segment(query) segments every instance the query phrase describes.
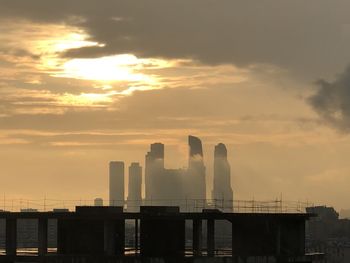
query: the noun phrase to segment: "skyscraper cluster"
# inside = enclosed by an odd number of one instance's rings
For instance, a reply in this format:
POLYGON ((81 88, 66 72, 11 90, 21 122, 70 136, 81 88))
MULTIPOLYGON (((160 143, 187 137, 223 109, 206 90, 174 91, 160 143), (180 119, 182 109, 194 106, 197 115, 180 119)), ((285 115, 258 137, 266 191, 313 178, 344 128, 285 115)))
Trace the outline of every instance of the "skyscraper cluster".
MULTIPOLYGON (((203 159, 202 141, 198 138, 190 135, 188 139, 189 150, 188 169, 167 169, 164 165, 164 144, 160 143, 151 144, 150 150, 145 157, 145 197, 142 201, 142 167, 137 163, 132 163, 129 168, 129 176, 128 195, 126 203, 129 211, 136 211, 143 202, 149 205, 175 205, 184 206, 184 200, 191 202, 206 202, 206 170, 203 159)), ((227 160, 227 150, 225 145, 221 143, 215 146, 214 159, 214 178, 212 194, 213 199, 225 200, 232 203, 233 193, 231 186, 230 166, 227 160)), ((121 206, 125 204, 124 189, 124 163, 119 161, 112 161, 109 166, 110 202, 110 206, 121 206)))

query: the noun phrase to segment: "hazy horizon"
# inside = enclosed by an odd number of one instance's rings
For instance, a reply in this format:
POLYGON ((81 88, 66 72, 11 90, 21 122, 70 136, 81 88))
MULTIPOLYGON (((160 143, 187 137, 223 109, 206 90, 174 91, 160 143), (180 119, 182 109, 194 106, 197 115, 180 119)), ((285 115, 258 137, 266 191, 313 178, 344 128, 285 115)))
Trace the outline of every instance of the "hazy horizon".
POLYGON ((145 155, 151 143, 160 142, 165 143, 165 166, 169 168, 187 167, 188 158, 187 135, 191 134, 199 137, 203 144, 208 198, 212 191, 214 146, 221 142, 227 146, 235 199, 271 200, 282 195, 284 200, 302 201, 333 206, 339 210, 349 208, 350 165, 348 159, 350 152, 350 51, 350 18, 348 14, 350 2, 340 0, 252 1, 224 0, 217 2, 207 0, 175 1, 148 0, 147 2, 110 0, 102 1, 93 0, 57 1, 35 0, 0 0, 0 176, 1 182, 0 193, 8 198, 39 199, 46 198, 65 199, 90 199, 108 196, 108 162, 114 160, 124 161, 127 167, 133 162, 139 162, 144 169, 145 155))

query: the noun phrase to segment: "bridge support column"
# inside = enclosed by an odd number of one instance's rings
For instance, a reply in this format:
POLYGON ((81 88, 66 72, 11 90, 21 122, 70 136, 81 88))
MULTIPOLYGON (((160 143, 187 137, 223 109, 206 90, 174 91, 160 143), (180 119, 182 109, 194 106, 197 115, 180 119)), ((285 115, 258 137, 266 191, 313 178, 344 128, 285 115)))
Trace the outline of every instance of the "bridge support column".
POLYGON ((14 218, 7 218, 6 221, 6 255, 10 256, 14 256, 16 255, 17 243, 17 220, 14 218))
POLYGON ((238 263, 239 261, 239 257, 236 255, 235 254, 234 245, 235 247, 234 240, 234 233, 235 235, 234 230, 233 223, 231 220, 231 249, 232 263, 238 263))
POLYGON ((201 256, 202 254, 202 220, 200 219, 194 219, 193 222, 193 255, 196 256, 201 256))
POLYGON ((215 244, 215 220, 213 219, 208 219, 207 222, 207 253, 208 257, 212 257, 214 256, 215 244))
POLYGON ((278 263, 287 262, 285 258, 283 256, 281 252, 281 226, 280 222, 277 222, 276 240, 276 262, 278 263))
POLYGON ((48 250, 48 219, 46 218, 39 218, 38 221, 38 252, 39 256, 43 256, 47 254, 48 250))
POLYGON ((276 255, 279 256, 281 255, 281 227, 279 221, 277 226, 276 241, 276 255))
POLYGON ((138 252, 139 245, 138 238, 139 234, 138 236, 139 230, 139 223, 138 219, 135 219, 135 238, 134 236, 135 240, 135 254, 139 253, 138 252))
POLYGON ((116 255, 116 235, 115 222, 111 220, 105 220, 104 223, 104 250, 105 254, 111 256, 116 255))

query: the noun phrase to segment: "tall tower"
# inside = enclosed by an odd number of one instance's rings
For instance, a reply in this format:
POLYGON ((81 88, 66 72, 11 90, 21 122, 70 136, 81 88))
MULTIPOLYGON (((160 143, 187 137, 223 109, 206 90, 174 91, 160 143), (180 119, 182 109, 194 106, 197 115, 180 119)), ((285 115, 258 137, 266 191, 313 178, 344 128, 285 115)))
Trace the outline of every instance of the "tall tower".
POLYGON ((201 140, 198 138, 190 135, 188 138, 189 150, 189 163, 188 174, 189 188, 187 191, 187 197, 195 199, 201 199, 206 200, 206 183, 205 168, 203 158, 203 152, 201 140))
POLYGON ((227 148, 223 143, 219 143, 219 144, 215 146, 214 155, 214 173, 213 190, 212 195, 213 199, 217 199, 220 203, 223 201, 226 208, 233 208, 233 191, 231 187, 231 172, 230 165, 227 159, 227 148))
POLYGON ((159 193, 161 189, 160 177, 164 171, 164 145, 161 143, 155 143, 151 144, 150 151, 146 154, 145 161, 145 178, 146 200, 158 199, 159 193))
POLYGON ((118 161, 111 161, 109 164, 109 194, 110 206, 124 206, 124 162, 118 161))
POLYGON ((127 207, 128 211, 133 211, 131 212, 139 211, 139 207, 141 206, 141 202, 142 196, 141 197, 142 185, 142 167, 138 164, 140 163, 132 163, 129 167, 129 177, 127 207))

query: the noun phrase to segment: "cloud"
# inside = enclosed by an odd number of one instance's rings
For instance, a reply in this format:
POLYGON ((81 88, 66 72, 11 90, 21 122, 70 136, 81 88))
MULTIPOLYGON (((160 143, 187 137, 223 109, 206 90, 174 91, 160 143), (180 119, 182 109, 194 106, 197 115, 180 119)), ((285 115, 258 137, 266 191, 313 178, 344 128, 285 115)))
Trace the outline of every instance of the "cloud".
POLYGON ((16 17, 42 23, 63 23, 79 27, 87 33, 92 41, 104 45, 69 49, 64 56, 77 58, 96 57, 129 53, 142 57, 159 57, 169 59, 193 59, 208 64, 219 64, 228 63, 242 66, 260 63, 274 64, 300 72, 326 72, 336 67, 341 67, 350 57, 346 51, 350 41, 346 25, 350 24, 350 18, 346 10, 350 9, 350 2, 341 0, 279 1, 280 0, 255 1, 223 0, 218 3, 210 0, 173 1, 151 0, 144 2, 131 0, 127 1, 117 1, 107 0, 102 2, 97 0, 54 1, 38 0, 25 1, 17 0, 0 0, 1 8, 0 17, 7 18, 16 17))
MULTIPOLYGON (((107 192, 108 160, 143 161, 150 143, 160 141, 166 144, 167 166, 180 167, 187 162, 186 134, 195 134, 202 138, 208 174, 210 179, 213 147, 219 140, 225 142, 229 149, 237 198, 269 197, 288 192, 294 198, 306 196, 313 192, 318 199, 329 201, 330 195, 339 205, 349 199, 347 189, 324 186, 329 178, 347 173, 350 138, 336 135, 334 131, 326 127, 320 127, 318 115, 300 98, 310 93, 302 77, 314 80, 319 75, 326 79, 345 66, 350 60, 349 0, 295 0, 291 1, 269 0, 260 1, 242 0, 142 0, 63 0, 59 1, 37 0, 0 0, 0 156, 2 160, 1 178, 6 191, 37 196, 42 194, 43 189, 57 197, 64 193, 76 198, 83 193, 94 197, 107 192), (101 57, 111 58, 117 55, 132 56, 145 63, 129 65, 134 74, 144 74, 158 80, 152 84, 128 81, 98 82, 81 75, 63 74, 66 63, 73 60, 81 62, 73 71, 95 58, 101 62, 101 57), (319 176, 319 190, 310 191, 310 186, 319 176), (257 181, 270 186, 267 191, 251 184, 257 181), (326 197, 325 190, 332 191, 326 197)), ((326 122, 343 130, 348 130, 347 89, 348 71, 333 82, 319 81, 317 92, 309 101, 326 122)), ((105 72, 104 67, 94 65, 88 67, 105 72)))
POLYGON ((322 79, 317 82, 318 89, 315 94, 308 98, 308 102, 319 115, 325 123, 336 128, 341 131, 346 132, 350 132, 350 67, 348 67, 343 73, 339 74, 335 80, 330 82, 322 79))
MULTIPOLYGON (((9 103, 15 104, 11 116, 1 118, 0 129, 11 131, 15 138, 32 140, 33 145, 65 146, 86 147, 91 146, 103 148, 113 148, 126 142, 136 144, 147 145, 155 141, 163 141, 188 134, 198 134, 208 142, 216 142, 217 138, 233 144, 251 144, 263 143, 285 145, 308 144, 320 143, 321 139, 315 136, 315 127, 304 111, 308 109, 303 101, 296 99, 289 93, 288 97, 285 92, 280 92, 280 87, 274 87, 270 82, 259 85, 252 81, 247 83, 236 83, 233 88, 230 84, 205 88, 178 87, 173 89, 167 89, 143 91, 135 91, 132 96, 125 96, 105 107, 72 107, 57 104, 58 95, 51 93, 41 93, 37 91, 32 92, 37 95, 33 98, 31 93, 20 91, 19 97, 9 98, 9 103), (31 130, 63 134, 65 136, 45 136, 41 134, 33 136, 19 135, 12 130, 31 130), (126 139, 118 135, 114 137, 109 134, 122 132, 128 135, 136 134, 126 139), (96 136, 95 132, 92 136, 82 135, 93 131, 101 131, 102 135, 96 136), (39 113, 40 107, 46 107, 48 111, 39 113), (27 105, 19 105, 17 99, 21 102, 27 102, 27 105), (37 137, 45 137, 44 143, 37 137), (290 108, 297 109, 290 112, 290 108), (273 93, 274 99, 270 100, 273 93)), ((294 92, 291 88, 287 92, 294 92)))

